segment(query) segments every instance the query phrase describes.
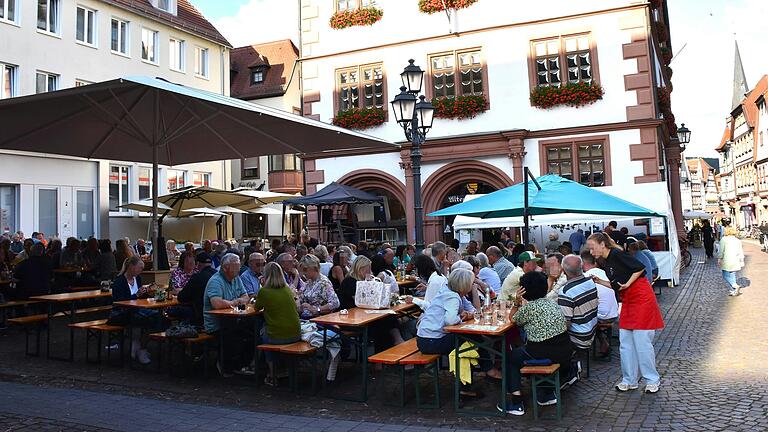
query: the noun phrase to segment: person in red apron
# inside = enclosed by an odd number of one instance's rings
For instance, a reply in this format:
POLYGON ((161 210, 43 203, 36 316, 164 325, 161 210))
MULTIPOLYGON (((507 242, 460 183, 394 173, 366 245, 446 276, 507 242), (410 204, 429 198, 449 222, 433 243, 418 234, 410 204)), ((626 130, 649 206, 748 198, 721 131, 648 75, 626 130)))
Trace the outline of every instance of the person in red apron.
POLYGON ((595 282, 611 287, 610 284, 618 287, 622 300, 622 305, 619 318, 620 338, 620 352, 622 379, 616 386, 617 391, 625 392, 638 388, 638 369, 646 381, 645 393, 655 393, 659 391, 660 377, 657 371, 653 341, 655 331, 664 328, 664 323, 652 288, 645 276, 645 266, 620 248, 609 236, 603 233, 595 233, 590 236, 587 243, 590 253, 597 258, 601 257, 605 259, 605 269, 611 284, 596 278, 595 282))

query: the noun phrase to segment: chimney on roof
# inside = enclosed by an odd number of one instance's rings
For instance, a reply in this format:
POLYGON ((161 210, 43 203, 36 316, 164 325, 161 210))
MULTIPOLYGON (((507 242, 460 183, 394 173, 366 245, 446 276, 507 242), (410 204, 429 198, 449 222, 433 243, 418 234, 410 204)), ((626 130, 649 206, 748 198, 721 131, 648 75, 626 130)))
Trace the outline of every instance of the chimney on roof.
POLYGON ((733 81, 732 106, 731 111, 735 110, 741 103, 746 94, 749 90, 743 66, 737 41, 735 40, 734 74, 733 81))

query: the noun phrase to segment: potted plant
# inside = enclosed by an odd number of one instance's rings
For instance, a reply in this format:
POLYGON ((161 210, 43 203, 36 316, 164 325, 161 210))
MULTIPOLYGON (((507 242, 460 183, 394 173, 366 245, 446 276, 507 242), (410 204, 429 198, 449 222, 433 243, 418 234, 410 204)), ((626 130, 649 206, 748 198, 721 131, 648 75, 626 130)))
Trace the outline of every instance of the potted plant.
POLYGON ((424 13, 431 14, 443 11, 447 8, 450 9, 462 9, 470 6, 477 2, 477 0, 419 0, 419 10, 424 13))
POLYGON ((350 129, 366 129, 383 124, 386 120, 386 118, 384 110, 380 108, 354 108, 337 113, 333 120, 334 125, 350 129))
POLYGON ((357 9, 340 11, 333 14, 330 20, 330 26, 335 29, 342 29, 354 26, 369 26, 379 21, 383 16, 383 10, 375 7, 365 7, 357 9))
POLYGON ((604 92, 603 88, 598 83, 581 83, 570 83, 559 86, 536 87, 531 91, 530 100, 532 105, 539 108, 546 109, 562 105, 574 107, 578 107, 594 103, 598 100, 602 99, 604 92))
POLYGON ((466 95, 453 98, 432 99, 432 103, 435 109, 434 116, 438 118, 465 119, 472 118, 487 110, 487 99, 481 95, 466 95))

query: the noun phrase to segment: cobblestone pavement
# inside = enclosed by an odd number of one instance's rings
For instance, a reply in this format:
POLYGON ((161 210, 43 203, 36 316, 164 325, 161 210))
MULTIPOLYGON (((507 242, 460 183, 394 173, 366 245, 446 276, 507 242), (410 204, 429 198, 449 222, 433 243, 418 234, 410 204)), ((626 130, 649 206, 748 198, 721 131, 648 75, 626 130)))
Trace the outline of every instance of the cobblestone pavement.
MULTIPOLYGON (((452 409, 448 376, 443 373, 441 410, 397 409, 386 404, 394 400, 396 375, 375 373, 370 388, 371 396, 367 404, 334 400, 317 396, 298 396, 281 390, 267 389, 242 380, 172 378, 151 368, 147 370, 88 365, 79 356, 74 363, 23 357, 23 337, 15 330, 6 331, 0 338, 0 431, 31 430, 177 430, 210 430, 216 428, 235 430, 307 430, 414 431, 471 429, 537 431, 696 431, 700 430, 757 431, 768 430, 768 363, 764 361, 768 346, 765 282, 768 278, 768 255, 746 241, 747 267, 741 279, 743 295, 730 299, 714 260, 704 262, 702 249, 695 250, 692 267, 686 270, 678 287, 665 289, 658 298, 667 325, 655 342, 662 387, 657 395, 645 395, 640 392, 616 393, 612 385, 620 378, 618 349, 609 363, 592 362, 591 376, 565 392, 563 421, 541 420, 535 423, 530 413, 521 418, 500 418, 456 415, 452 409)), ((481 382, 489 408, 496 393, 492 383, 481 382)), ((66 347, 65 333, 55 334, 58 353, 66 347)), ((349 382, 358 377, 349 372, 349 382)))

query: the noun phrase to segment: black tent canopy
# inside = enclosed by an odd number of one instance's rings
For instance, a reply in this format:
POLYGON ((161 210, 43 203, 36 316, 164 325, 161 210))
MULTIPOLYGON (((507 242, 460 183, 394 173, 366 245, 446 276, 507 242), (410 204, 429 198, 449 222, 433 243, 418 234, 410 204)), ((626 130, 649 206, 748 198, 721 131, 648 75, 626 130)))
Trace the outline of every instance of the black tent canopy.
MULTIPOLYGON (((308 196, 294 198, 283 201, 283 211, 285 214, 285 205, 292 205, 314 206, 317 208, 318 220, 318 239, 320 236, 321 208, 324 206, 329 206, 349 204, 361 204, 382 203, 384 198, 350 186, 339 184, 335 182, 331 182, 330 184, 313 194, 308 196)), ((343 235, 340 231, 340 235, 343 240, 343 235)))

